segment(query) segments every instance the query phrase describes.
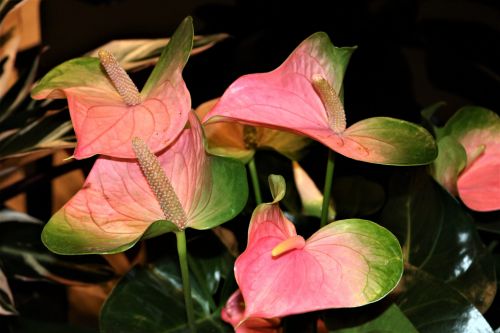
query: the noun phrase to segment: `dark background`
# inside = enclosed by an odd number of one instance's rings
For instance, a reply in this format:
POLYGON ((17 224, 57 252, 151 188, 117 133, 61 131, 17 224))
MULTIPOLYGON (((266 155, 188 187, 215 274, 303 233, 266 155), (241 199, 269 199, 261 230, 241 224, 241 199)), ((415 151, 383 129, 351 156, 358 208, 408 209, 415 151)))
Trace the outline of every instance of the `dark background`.
POLYGON ((336 46, 358 46, 349 66, 345 81, 345 100, 348 124, 364 118, 383 115, 420 122, 419 110, 440 101, 448 103, 442 110, 445 119, 460 107, 471 103, 498 111, 500 86, 500 8, 498 0, 427 0, 322 1, 312 0, 292 3, 288 1, 196 0, 185 1, 137 0, 51 0, 42 2, 42 40, 49 48, 42 58, 41 75, 60 62, 76 57, 113 39, 168 37, 186 15, 194 16, 195 34, 229 33, 232 37, 206 52, 190 59, 184 73, 195 106, 207 100, 221 95, 226 87, 242 74, 272 70, 282 62, 302 40, 317 31, 326 31, 336 46))

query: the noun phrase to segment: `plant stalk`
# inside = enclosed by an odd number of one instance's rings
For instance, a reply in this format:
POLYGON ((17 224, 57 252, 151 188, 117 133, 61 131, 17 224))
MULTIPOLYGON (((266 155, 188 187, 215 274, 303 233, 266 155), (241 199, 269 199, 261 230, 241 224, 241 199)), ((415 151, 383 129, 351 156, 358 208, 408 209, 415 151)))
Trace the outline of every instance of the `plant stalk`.
POLYGON ((191 289, 189 275, 189 270, 187 256, 187 251, 185 231, 183 229, 182 231, 176 232, 177 246, 181 271, 182 280, 183 284, 183 290, 189 331, 196 333, 196 327, 195 323, 193 301, 192 302, 191 289))
POLYGON ((325 226, 328 222, 328 215, 331 192, 333 178, 334 166, 334 154, 333 150, 329 149, 328 153, 327 164, 325 179, 323 194, 323 200, 321 214, 321 221, 320 225, 321 227, 325 226))
POLYGON ((258 175, 255 163, 255 160, 253 156, 250 161, 248 163, 248 167, 250 174, 251 179, 255 197, 256 204, 258 205, 262 203, 262 199, 259 182, 258 179, 258 175))

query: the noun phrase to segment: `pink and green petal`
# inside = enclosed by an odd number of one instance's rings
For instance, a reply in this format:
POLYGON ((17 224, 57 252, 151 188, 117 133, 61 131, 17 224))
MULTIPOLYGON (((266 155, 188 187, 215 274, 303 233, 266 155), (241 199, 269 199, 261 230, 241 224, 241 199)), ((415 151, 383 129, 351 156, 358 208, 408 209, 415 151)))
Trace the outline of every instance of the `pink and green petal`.
POLYGON ((500 210, 500 141, 495 144, 489 144, 486 151, 472 162, 460 175, 457 182, 458 194, 465 205, 471 209, 478 211, 484 212, 500 210))
POLYGON ((367 162, 389 165, 418 165, 431 163, 437 157, 437 149, 435 141, 428 131, 422 127, 406 121, 387 117, 376 117, 362 120, 354 124, 348 128, 335 140, 336 146, 331 146, 332 149, 350 158, 367 162))
POLYGON ((185 84, 182 78, 182 71, 188 60, 193 44, 194 35, 192 17, 186 17, 176 30, 167 45, 162 52, 158 61, 142 90, 141 95, 146 96, 156 96, 159 91, 163 90, 162 86, 167 82, 174 87, 180 86, 185 89, 185 84))
POLYGON ((460 173, 466 166, 467 162, 467 157, 466 152, 462 145, 459 143, 452 136, 447 136, 438 141, 438 156, 432 165, 432 173, 435 179, 453 195, 458 195, 457 180, 460 173))
POLYGON ((373 302, 383 297, 395 287, 401 277, 403 269, 402 253, 397 239, 387 230, 368 220, 353 219, 334 222, 319 230, 303 244, 293 240, 302 238, 296 234, 294 225, 284 215, 276 204, 263 204, 257 207, 250 223, 247 249, 235 262, 235 276, 245 301, 245 318, 256 317, 277 317, 329 308, 354 307, 373 302), (281 252, 279 256, 271 255, 274 249, 285 244, 289 251, 281 252))
MULTIPOLYGON (((215 108, 207 114, 203 122, 211 118, 220 116, 260 126, 283 128, 306 135, 311 131, 329 129, 326 112, 322 102, 312 85, 312 76, 320 73, 338 93, 340 91, 345 70, 351 54, 355 48, 335 48, 325 33, 320 32, 313 35, 300 44, 282 65, 272 72, 257 74, 246 75, 238 79, 228 88, 215 108)), ((216 118, 210 121, 222 120, 216 118)))
POLYGON ((135 156, 130 144, 132 137, 141 137, 155 153, 160 151, 174 140, 185 126, 190 108, 190 96, 181 73, 189 55, 193 38, 192 20, 188 17, 176 31, 163 52, 140 97, 142 102, 136 105, 127 105, 112 84, 97 58, 80 58, 68 61, 50 71, 31 92, 34 99, 55 98, 67 98, 71 116, 77 139, 77 146, 74 153, 75 158, 80 159, 100 154, 118 158, 134 158, 135 156))
MULTIPOLYGON (((174 224, 166 220, 155 195, 146 180, 137 162, 132 160, 119 160, 101 157, 97 160, 81 190, 60 210, 52 217, 42 233, 42 238, 46 246, 54 252, 64 254, 109 253, 121 252, 129 248, 142 238, 150 238, 166 232, 179 230, 174 224)), ((160 154, 158 158, 187 217, 187 226, 199 229, 211 227, 225 222, 236 215, 245 203, 247 191, 244 166, 236 162, 210 158, 204 152, 201 128, 199 122, 194 114, 190 114, 190 128, 184 130, 175 142, 160 154), (224 171, 234 177, 221 180, 221 175, 224 171)))
MULTIPOLYGON (((244 125, 231 120, 205 124, 204 129, 207 140, 207 150, 212 154, 219 156, 235 158, 246 164, 254 155, 256 149, 272 149, 292 160, 297 160, 302 156, 304 148, 310 143, 310 139, 285 131, 262 127, 252 127, 255 132, 255 136, 250 144, 245 142, 245 127, 250 125, 244 125)), ((196 110, 197 115, 202 119, 215 106, 219 99, 214 99, 200 105, 196 110)))
POLYGON ((451 117, 443 128, 438 130, 438 138, 449 136, 455 138, 458 142, 464 146, 467 154, 467 165, 471 164, 479 155, 488 153, 488 145, 500 142, 500 117, 492 111, 484 108, 472 106, 468 106, 459 110, 451 117))
MULTIPOLYGON (((207 143, 207 151, 211 154, 218 156, 234 158, 246 164, 255 154, 255 149, 247 148, 244 141, 244 125, 234 122, 216 122, 218 123, 206 124, 203 127, 207 143)), ((200 105, 195 111, 199 118, 202 119, 213 107, 217 103, 219 99, 213 99, 200 105)))
POLYGON ((332 118, 345 120, 340 100, 324 100, 331 97, 328 93, 341 94, 343 76, 353 48, 338 48, 332 45, 327 35, 323 33, 316 33, 300 44, 283 64, 272 72, 247 75, 236 80, 226 91, 217 105, 204 117, 204 124, 232 119, 243 123, 285 130, 310 137, 322 143, 331 149, 350 158, 373 163, 395 165, 416 165, 430 163, 437 154, 435 144, 429 133, 422 128, 410 123, 388 118, 375 118, 360 122, 344 130, 344 123, 338 128, 332 127, 332 118), (317 92, 317 86, 322 88, 317 92))
POLYGON ((299 160, 304 154, 304 149, 312 142, 308 137, 281 130, 262 127, 257 127, 257 144, 258 148, 266 148, 274 150, 293 161, 299 160))

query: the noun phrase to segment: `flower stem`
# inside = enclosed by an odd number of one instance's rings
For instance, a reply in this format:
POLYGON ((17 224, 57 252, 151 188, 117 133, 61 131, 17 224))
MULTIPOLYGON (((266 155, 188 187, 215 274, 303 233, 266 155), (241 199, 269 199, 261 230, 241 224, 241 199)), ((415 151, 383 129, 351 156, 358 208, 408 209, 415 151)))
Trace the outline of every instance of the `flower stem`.
POLYGON ((191 293, 187 255, 186 239, 184 230, 175 233, 177 240, 177 248, 178 252, 181 271, 182 280, 187 319, 188 319, 188 327, 190 332, 196 332, 196 328, 195 324, 193 303, 191 293))
POLYGON ((329 149, 327 162, 327 166, 323 194, 323 201, 321 213, 321 227, 325 226, 328 222, 328 217, 330 197, 333 177, 334 167, 334 152, 330 149, 329 149))
POLYGON ((259 182, 258 179, 258 175, 255 163, 255 160, 253 156, 252 159, 248 162, 248 166, 252 182, 252 184, 254 192, 256 204, 258 205, 262 203, 262 199, 259 182))

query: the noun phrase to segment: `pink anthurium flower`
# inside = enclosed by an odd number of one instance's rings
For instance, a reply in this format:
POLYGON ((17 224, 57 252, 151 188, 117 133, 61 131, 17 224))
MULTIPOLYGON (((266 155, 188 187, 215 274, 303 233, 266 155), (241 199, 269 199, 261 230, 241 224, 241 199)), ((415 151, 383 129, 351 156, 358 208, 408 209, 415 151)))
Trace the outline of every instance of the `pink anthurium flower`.
POLYGON ((321 32, 312 35, 299 45, 283 64, 272 72, 246 75, 236 80, 226 91, 219 102, 204 118, 203 124, 231 119, 249 124, 284 129, 308 136, 322 143, 337 152, 350 158, 373 163, 399 165, 413 165, 430 163, 435 157, 437 153, 434 141, 428 132, 421 127, 405 121, 384 117, 369 118, 347 127, 345 112, 340 96, 345 69, 354 48, 338 48, 333 46, 326 34, 321 32))
MULTIPOLYGON (((227 121, 204 124, 204 130, 207 140, 207 150, 213 155, 235 158, 246 164, 253 157, 257 149, 272 149, 292 160, 297 160, 302 156, 304 149, 311 141, 309 138, 281 130, 267 128, 241 124, 234 121, 227 121)), ((200 105, 195 111, 198 117, 202 118, 215 106, 219 99, 214 99, 200 105)))
POLYGON ((54 252, 64 254, 109 253, 121 252, 131 247, 140 239, 153 237, 166 232, 184 230, 185 228, 208 229, 227 221, 236 215, 245 206, 247 195, 247 186, 244 166, 237 161, 205 155, 201 126, 195 115, 190 112, 189 119, 190 127, 184 130, 176 140, 156 157, 139 138, 132 141, 139 160, 124 160, 105 157, 101 157, 97 160, 81 190, 53 216, 43 230, 42 239, 46 246, 54 252))
POLYGON ((492 211, 500 209, 500 117, 492 111, 479 107, 469 106, 458 110, 448 121, 444 127, 436 130, 439 148, 439 155, 433 165, 433 176, 451 193, 459 196, 465 205, 471 209, 478 211, 492 211))
POLYGON ((402 253, 398 240, 386 229, 370 221, 358 219, 352 219, 333 222, 322 228, 306 240, 296 233, 295 226, 284 216, 277 203, 283 198, 285 191, 284 179, 280 176, 270 176, 270 183, 274 199, 272 203, 259 205, 254 211, 249 227, 247 248, 238 258, 235 264, 235 276, 245 302, 245 311, 241 322, 253 317, 272 318, 330 308, 354 307, 373 302, 383 297, 395 287, 401 277, 403 269, 402 253))
POLYGON ((129 141, 134 137, 140 137, 155 152, 162 150, 175 139, 185 126, 191 106, 189 92, 182 78, 182 70, 189 56, 193 42, 193 31, 192 20, 189 16, 181 23, 164 50, 157 64, 140 93, 134 83, 110 53, 104 50, 99 53, 99 59, 90 57, 73 59, 58 66, 48 73, 31 92, 34 99, 55 98, 67 98, 74 129, 77 137, 77 144, 74 154, 75 158, 80 159, 99 154, 120 158, 136 158, 129 141))

